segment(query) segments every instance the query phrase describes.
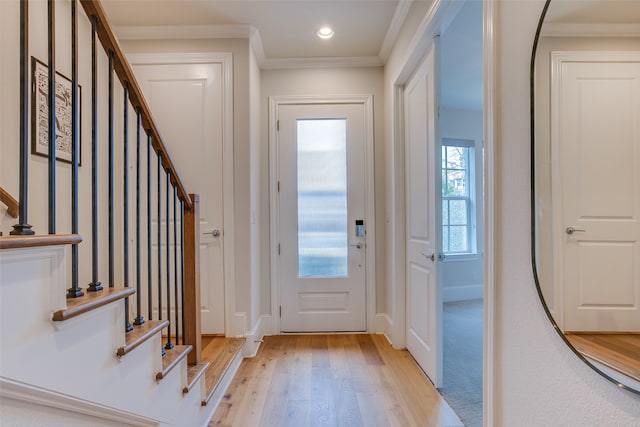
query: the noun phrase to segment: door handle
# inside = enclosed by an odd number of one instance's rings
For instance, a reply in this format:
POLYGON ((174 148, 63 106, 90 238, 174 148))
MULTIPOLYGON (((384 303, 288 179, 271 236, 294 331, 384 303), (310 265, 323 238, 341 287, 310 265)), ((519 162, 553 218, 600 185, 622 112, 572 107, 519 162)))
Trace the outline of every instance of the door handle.
POLYGON ((586 230, 581 228, 577 228, 572 226, 568 226, 565 230, 566 234, 571 235, 572 235, 576 232, 586 232, 586 230))
POLYGON ((363 245, 361 242, 359 242, 355 244, 351 244, 350 247, 354 247, 358 249, 362 249, 363 245))
POLYGON ((213 229, 212 231, 201 233, 204 235, 212 235, 214 237, 219 237, 221 233, 219 229, 213 229))
POLYGON ((423 252, 421 252, 421 256, 422 255, 426 258, 432 260, 430 261, 435 262, 435 253, 432 253, 430 256, 423 252))

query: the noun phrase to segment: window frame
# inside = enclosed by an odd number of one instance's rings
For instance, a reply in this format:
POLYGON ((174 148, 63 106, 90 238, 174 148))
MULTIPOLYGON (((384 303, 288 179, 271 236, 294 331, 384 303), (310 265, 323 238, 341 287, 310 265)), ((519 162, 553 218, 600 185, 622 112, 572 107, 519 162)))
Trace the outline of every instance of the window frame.
POLYGON ((465 174, 465 179, 466 195, 446 195, 442 189, 440 208, 444 213, 444 204, 454 200, 461 200, 465 201, 466 207, 466 224, 451 224, 449 207, 446 208, 449 216, 445 219, 442 214, 440 227, 442 247, 442 252, 445 257, 456 257, 458 258, 477 255, 477 239, 476 232, 477 228, 476 207, 476 188, 475 166, 476 146, 475 141, 471 139, 453 138, 442 138, 441 153, 441 161, 440 166, 443 183, 446 185, 447 176, 446 172, 450 170, 464 170, 465 174), (466 232, 467 246, 467 250, 463 251, 450 251, 450 244, 445 249, 445 232, 449 238, 452 227, 464 227, 466 232), (445 147, 456 147, 467 148, 466 165, 465 169, 449 168, 446 167, 446 160, 445 147))

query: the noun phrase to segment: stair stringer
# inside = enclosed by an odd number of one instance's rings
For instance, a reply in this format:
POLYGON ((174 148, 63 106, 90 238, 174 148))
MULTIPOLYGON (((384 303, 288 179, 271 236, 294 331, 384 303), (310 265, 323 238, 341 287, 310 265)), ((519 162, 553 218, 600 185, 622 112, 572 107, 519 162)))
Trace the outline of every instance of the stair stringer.
MULTIPOLYGON (((156 383, 155 376, 162 368, 160 333, 120 359, 116 355, 116 349, 125 344, 124 319, 124 304, 121 300, 63 322, 53 322, 50 317, 54 311, 64 306, 67 283, 66 274, 65 246, 48 247, 3 250, 0 257, 0 376, 6 379, 91 402, 158 421, 158 425, 193 426, 205 425, 216 408, 200 406, 204 380, 199 384, 200 390, 183 395, 182 390, 186 383, 187 367, 186 358, 161 381, 156 383)), ((12 399, 3 399, 3 406, 12 399)))

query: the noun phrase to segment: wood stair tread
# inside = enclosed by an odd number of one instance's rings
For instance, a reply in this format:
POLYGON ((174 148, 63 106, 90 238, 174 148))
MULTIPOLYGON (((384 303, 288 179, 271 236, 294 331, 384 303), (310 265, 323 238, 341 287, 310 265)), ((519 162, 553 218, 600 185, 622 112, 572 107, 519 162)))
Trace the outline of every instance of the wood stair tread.
POLYGON ((121 357, 127 354, 146 341, 151 338, 157 333, 163 329, 169 324, 169 320, 149 320, 141 325, 133 325, 133 330, 127 333, 126 336, 125 345, 119 348, 118 349, 116 354, 121 357))
POLYGON ((205 373, 210 363, 199 363, 194 365, 190 365, 187 372, 187 385, 183 389, 184 394, 188 393, 197 383, 199 380, 205 373))
POLYGON ((165 349, 165 355, 162 359, 162 371, 156 374, 156 380, 160 380, 166 377, 173 368, 178 365, 181 360, 185 358, 188 353, 192 350, 192 345, 176 345, 171 349, 165 349))
POLYGON ((219 338, 214 340, 205 347, 202 352, 202 360, 209 362, 209 366, 206 371, 206 396, 201 405, 205 406, 211 399, 220 381, 227 371, 233 360, 242 348, 246 340, 245 338, 219 338))
POLYGON ((84 296, 76 298, 67 298, 67 307, 54 312, 52 321, 64 321, 111 303, 127 297, 135 293, 135 288, 130 287, 128 288, 106 288, 100 291, 94 292, 90 292, 84 291, 84 296))

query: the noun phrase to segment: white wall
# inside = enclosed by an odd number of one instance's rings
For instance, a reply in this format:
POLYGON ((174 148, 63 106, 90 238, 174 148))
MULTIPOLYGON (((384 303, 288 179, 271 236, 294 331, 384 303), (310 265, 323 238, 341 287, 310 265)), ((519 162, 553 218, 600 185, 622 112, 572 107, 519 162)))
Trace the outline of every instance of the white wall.
MULTIPOLYGON (((366 67, 360 68, 312 69, 262 70, 262 90, 261 99, 262 111, 262 143, 264 147, 268 147, 268 96, 291 95, 338 95, 373 94, 374 112, 374 149, 375 173, 376 247, 379 248, 376 254, 376 289, 377 312, 384 312, 385 284, 385 242, 384 237, 385 233, 384 168, 383 100, 384 96, 382 88, 383 78, 383 70, 379 67, 366 67)), ((263 171, 261 179, 262 183, 262 193, 268 194, 269 177, 268 172, 268 150, 262 158, 263 171)), ((262 304, 270 302, 270 295, 268 300, 262 304)), ((268 254, 268 250, 263 253, 268 254)))
POLYGON ((637 425, 640 415, 640 397, 619 389, 586 366, 568 349, 548 321, 536 294, 531 265, 529 166, 530 159, 529 122, 529 71, 531 51, 538 18, 544 4, 543 0, 499 1, 496 24, 498 73, 497 150, 498 179, 496 237, 497 251, 494 255, 496 261, 495 306, 494 313, 496 327, 492 350, 494 355, 493 366, 495 426, 574 426, 578 425, 601 426, 624 426, 637 425))

